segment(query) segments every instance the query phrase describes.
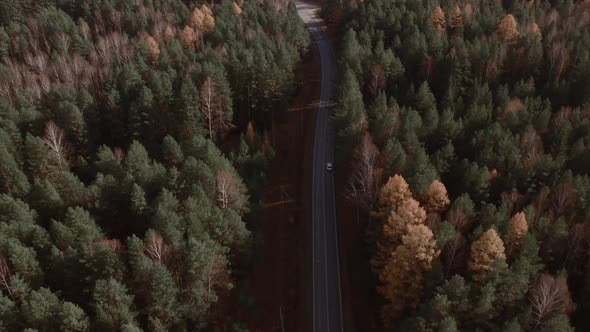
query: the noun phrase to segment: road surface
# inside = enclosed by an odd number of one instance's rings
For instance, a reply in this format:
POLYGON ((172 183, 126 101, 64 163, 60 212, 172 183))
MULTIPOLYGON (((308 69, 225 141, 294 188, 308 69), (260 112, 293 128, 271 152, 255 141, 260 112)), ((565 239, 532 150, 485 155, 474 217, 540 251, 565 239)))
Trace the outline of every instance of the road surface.
POLYGON ((320 99, 317 113, 313 153, 312 202, 312 227, 313 305, 313 332, 343 332, 338 243, 335 204, 334 179, 332 172, 326 172, 326 163, 333 161, 334 150, 333 131, 330 123, 331 103, 336 72, 332 49, 321 22, 318 18, 319 7, 296 0, 291 0, 296 6, 299 15, 306 24, 318 48, 321 59, 321 84, 320 99))

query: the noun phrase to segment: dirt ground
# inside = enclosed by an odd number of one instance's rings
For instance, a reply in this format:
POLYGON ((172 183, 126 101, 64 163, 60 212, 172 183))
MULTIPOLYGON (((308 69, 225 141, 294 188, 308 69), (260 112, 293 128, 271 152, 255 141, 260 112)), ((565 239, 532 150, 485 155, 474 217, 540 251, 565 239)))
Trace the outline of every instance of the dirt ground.
POLYGON ((272 164, 264 199, 266 205, 261 233, 263 248, 255 263, 250 282, 255 301, 255 314, 244 318, 249 328, 253 331, 297 331, 308 331, 311 311, 307 312, 311 298, 309 294, 311 274, 310 265, 310 227, 311 149, 313 141, 313 130, 317 105, 320 68, 319 55, 313 45, 296 72, 297 81, 301 82, 287 112, 277 112, 273 119, 275 158, 272 164))
POLYGON ((380 331, 379 323, 378 308, 379 299, 375 289, 376 285, 369 263, 369 257, 363 239, 365 219, 361 217, 357 223, 357 211, 343 196, 337 194, 344 192, 348 169, 340 169, 340 172, 336 173, 337 213, 341 267, 341 275, 345 332, 355 331, 362 332, 380 331))

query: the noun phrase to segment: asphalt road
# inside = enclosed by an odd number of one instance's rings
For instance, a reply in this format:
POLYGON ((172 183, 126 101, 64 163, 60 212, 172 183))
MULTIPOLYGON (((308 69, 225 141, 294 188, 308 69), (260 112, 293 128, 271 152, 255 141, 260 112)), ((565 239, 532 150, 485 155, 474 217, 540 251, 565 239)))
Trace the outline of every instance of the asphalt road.
POLYGON ((317 114, 314 143, 312 194, 312 221, 313 311, 313 332, 343 331, 339 259, 333 172, 326 171, 326 162, 333 162, 334 148, 334 136, 330 121, 331 107, 331 102, 333 95, 336 70, 333 53, 330 43, 316 14, 319 7, 296 0, 291 1, 296 5, 299 15, 306 24, 318 48, 321 59, 321 85, 320 98, 317 114))

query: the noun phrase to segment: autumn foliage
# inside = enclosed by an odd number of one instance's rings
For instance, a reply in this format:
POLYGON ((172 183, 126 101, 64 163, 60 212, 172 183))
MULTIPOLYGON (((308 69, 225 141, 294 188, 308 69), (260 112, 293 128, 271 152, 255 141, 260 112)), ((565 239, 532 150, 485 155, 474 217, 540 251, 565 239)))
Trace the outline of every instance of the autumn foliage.
POLYGON ((434 240, 432 231, 424 225, 412 225, 408 227, 407 234, 402 237, 402 243, 391 254, 390 258, 384 268, 379 274, 379 279, 384 286, 379 287, 379 292, 388 302, 382 310, 382 317, 386 326, 391 326, 392 322, 399 319, 405 308, 415 308, 419 304, 422 293, 422 287, 423 273, 431 269, 433 261, 438 258, 440 252, 436 247, 436 241, 434 240))
POLYGON ((433 212, 440 213, 446 210, 449 206, 450 202, 446 188, 443 183, 438 180, 434 180, 430 185, 428 190, 424 196, 423 200, 425 209, 429 212, 433 212))
POLYGON ((193 29, 200 32, 212 32, 215 27, 215 18, 214 18, 211 10, 204 4, 200 8, 195 8, 192 13, 190 18, 190 22, 193 29))
POLYGON ((185 26, 181 33, 180 38, 180 40, 182 44, 185 48, 189 48, 194 47, 197 43, 198 38, 195 32, 191 27, 187 26, 185 26))
POLYGON ((493 263, 499 260, 506 260, 504 243, 497 233, 494 229, 489 229, 480 236, 481 237, 472 243, 469 261, 469 270, 474 273, 476 278, 478 278, 493 269, 493 263))
POLYGON ((391 239, 395 239, 406 233, 409 227, 415 225, 423 224, 426 219, 426 212, 419 204, 419 202, 412 198, 408 198, 400 204, 396 210, 391 212, 387 219, 387 223, 383 227, 383 233, 386 238, 391 239))
POLYGON ((405 180, 401 175, 396 174, 388 179, 384 186, 380 190, 378 198, 379 209, 381 213, 389 213, 393 209, 412 196, 408 183, 405 180))
POLYGON ((347 158, 352 155, 351 140, 359 141, 366 131, 373 137, 380 156, 379 164, 385 174, 365 232, 373 271, 380 277, 411 226, 424 225, 431 230, 441 251, 441 259, 436 261, 436 271, 428 274, 417 284, 428 285, 416 308, 405 307, 394 327, 404 331, 557 331, 590 330, 590 239, 590 144, 588 132, 590 96, 590 1, 468 1, 402 1, 372 0, 357 2, 343 20, 339 43, 338 69, 343 75, 337 87, 346 92, 335 97, 339 109, 355 110, 354 116, 335 123, 337 145, 341 145, 347 158), (571 287, 576 310, 552 310, 554 314, 544 315, 551 303, 559 303, 567 286, 571 287), (367 126, 357 126, 361 133, 351 130, 353 119, 367 119, 367 126), (560 286, 547 278, 545 274, 559 280, 560 286), (535 304, 530 302, 531 294, 535 294, 535 304))
POLYGON ((0 331, 156 331, 242 329, 243 323, 233 314, 234 299, 226 294, 241 275, 231 273, 241 258, 249 255, 247 219, 260 219, 262 208, 248 216, 250 202, 261 202, 272 154, 270 113, 286 110, 295 82, 294 70, 309 45, 309 34, 293 6, 278 8, 272 0, 252 2, 230 1, 197 2, 174 0, 142 1, 116 0, 60 1, 0 0, 0 331), (249 120, 259 126, 249 132, 266 134, 238 147, 223 138, 236 121, 244 133, 249 120), (220 326, 217 317, 225 318, 220 326))
POLYGON ((458 29, 463 27, 463 20, 461 11, 459 7, 457 6, 456 5, 452 13, 450 27, 453 29, 458 29))
POLYGON ((522 240, 528 231, 528 225, 525 213, 523 212, 519 212, 512 217, 509 222, 508 231, 508 237, 510 240, 512 247, 518 247, 521 243, 522 240))
POLYGON ((385 324, 389 326, 398 319, 406 308, 415 308, 419 304, 422 291, 422 274, 431 269, 433 261, 437 259, 440 254, 432 232, 425 224, 427 213, 413 197, 408 185, 402 176, 396 175, 389 178, 380 191, 379 200, 379 208, 382 213, 389 211, 385 214, 380 214, 384 220, 382 236, 378 244, 378 253, 371 261, 373 268, 381 283, 378 291, 387 300, 387 304, 382 308, 382 317, 385 324))
POLYGON ((148 48, 152 62, 155 63, 158 61, 160 54, 160 49, 157 41, 151 36, 150 35, 144 34, 143 38, 148 48))
POLYGON ((435 28, 439 31, 445 31, 446 27, 446 21, 445 14, 441 7, 436 7, 432 13, 430 17, 430 19, 435 28))
POLYGON ((499 40, 506 43, 510 44, 515 42, 519 34, 517 28, 517 24, 516 20, 513 15, 507 14, 500 22, 497 27, 496 34, 499 40))

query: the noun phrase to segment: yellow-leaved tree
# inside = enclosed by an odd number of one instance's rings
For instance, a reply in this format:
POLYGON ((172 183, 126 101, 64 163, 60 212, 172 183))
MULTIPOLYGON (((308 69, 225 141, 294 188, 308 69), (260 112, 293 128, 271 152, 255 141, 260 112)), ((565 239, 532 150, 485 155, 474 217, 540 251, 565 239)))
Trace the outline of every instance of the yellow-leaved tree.
POLYGON ((391 212, 387 220, 387 222, 383 227, 383 234, 386 239, 395 241, 407 232, 409 226, 414 225, 424 224, 426 217, 426 212, 414 198, 408 198, 400 204, 396 210, 391 212))
POLYGON ((501 42, 505 42, 509 44, 516 42, 517 36, 518 38, 519 33, 517 29, 517 22, 513 15, 507 14, 500 22, 496 30, 496 34, 498 38, 501 42))
POLYGON ((441 32, 445 31, 446 27, 446 21, 445 14, 441 7, 439 6, 434 9, 434 10, 431 14, 430 18, 432 23, 436 29, 440 32, 441 32))
POLYGON ((390 258, 384 268, 378 275, 379 279, 383 285, 378 288, 379 293, 389 302, 382 309, 382 316, 385 326, 389 326, 398 319, 406 308, 416 308, 419 303, 422 293, 424 272, 429 271, 432 267, 433 262, 440 254, 440 250, 437 249, 435 240, 432 232, 426 225, 410 225, 406 235, 402 236, 401 244, 390 254, 390 258))
POLYGON ((456 5, 452 13, 450 27, 453 29, 458 29, 463 27, 463 20, 461 11, 459 7, 457 6, 456 5))
POLYGON ((510 242, 510 253, 518 248, 521 244, 523 239, 528 231, 528 225, 525 213, 523 212, 519 212, 512 217, 509 222, 507 234, 510 242))
POLYGON ((389 177, 388 181, 385 184, 381 189, 378 196, 379 213, 383 215, 387 215, 394 209, 404 201, 412 196, 408 183, 405 180, 401 175, 396 174, 392 177, 389 177))
POLYGON ((474 280, 480 280, 485 274, 493 269, 493 263, 499 260, 506 260, 504 243, 497 233, 495 229, 489 229, 480 236, 480 238, 473 242, 471 246, 471 250, 468 265, 470 271, 474 273, 474 280))
POLYGON ((443 183, 438 180, 434 180, 430 185, 428 191, 425 193, 423 201, 425 210, 430 213, 440 213, 445 211, 449 206, 450 202, 446 188, 443 183))

